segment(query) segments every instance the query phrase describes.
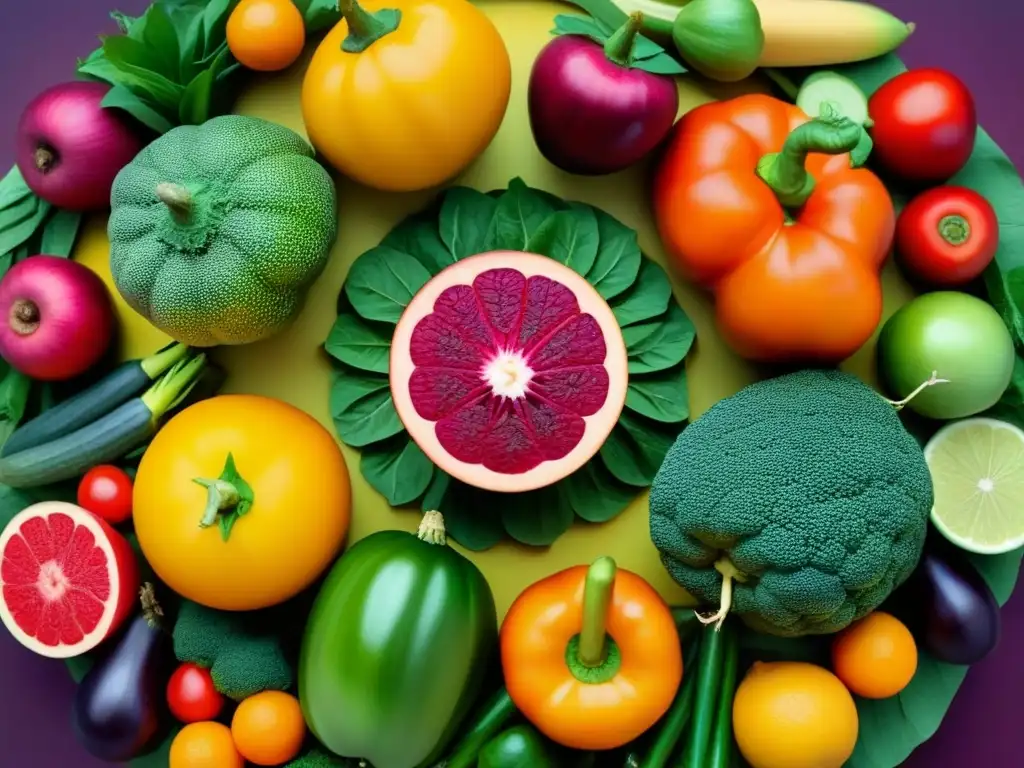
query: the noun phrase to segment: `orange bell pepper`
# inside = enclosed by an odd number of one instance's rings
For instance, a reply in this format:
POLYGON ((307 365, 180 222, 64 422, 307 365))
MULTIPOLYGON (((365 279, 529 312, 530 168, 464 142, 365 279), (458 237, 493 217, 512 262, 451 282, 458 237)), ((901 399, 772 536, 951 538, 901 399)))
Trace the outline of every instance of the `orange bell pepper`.
POLYGON ((657 592, 640 575, 617 569, 614 560, 602 556, 591 565, 568 568, 528 587, 513 603, 502 625, 500 639, 502 665, 506 688, 514 704, 532 724, 553 741, 574 749, 601 750, 616 748, 630 742, 654 725, 669 708, 682 679, 683 663, 678 635, 670 610, 657 592))
POLYGON ((835 364, 854 353, 869 339, 881 319, 882 295, 879 271, 891 247, 896 220, 892 201, 882 182, 869 170, 853 166, 849 153, 861 139, 862 126, 833 114, 811 120, 800 108, 769 96, 753 94, 700 106, 686 114, 674 128, 656 175, 653 200, 658 231, 672 263, 684 277, 711 291, 715 296, 717 326, 724 339, 739 355, 758 362, 835 364))

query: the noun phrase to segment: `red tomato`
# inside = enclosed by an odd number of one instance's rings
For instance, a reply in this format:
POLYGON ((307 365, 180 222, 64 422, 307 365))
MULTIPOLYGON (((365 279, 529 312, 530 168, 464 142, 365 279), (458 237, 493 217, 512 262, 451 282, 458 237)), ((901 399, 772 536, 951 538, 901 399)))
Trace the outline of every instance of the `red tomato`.
POLYGON ((191 723, 212 720, 218 716, 224 704, 225 698, 216 690, 209 671, 192 663, 182 663, 170 678, 167 688, 167 701, 173 716, 183 723, 191 723))
POLYGON ((931 68, 911 70, 898 75, 881 86, 869 99, 869 114, 874 123, 870 131, 874 144, 872 159, 890 174, 908 181, 926 183, 940 183, 950 178, 965 165, 973 149, 977 128, 977 121, 974 100, 965 84, 951 73, 941 69, 931 68))
POLYGON ((894 243, 898 261, 910 275, 934 286, 957 286, 969 282, 978 276, 994 258, 998 243, 998 221, 993 207, 983 196, 971 189, 955 186, 943 186, 930 189, 913 198, 901 212, 897 221, 894 243))
POLYGON ((100 465, 89 470, 80 481, 77 492, 77 501, 79 506, 112 523, 124 522, 131 516, 133 483, 130 477, 120 468, 110 465, 100 465))

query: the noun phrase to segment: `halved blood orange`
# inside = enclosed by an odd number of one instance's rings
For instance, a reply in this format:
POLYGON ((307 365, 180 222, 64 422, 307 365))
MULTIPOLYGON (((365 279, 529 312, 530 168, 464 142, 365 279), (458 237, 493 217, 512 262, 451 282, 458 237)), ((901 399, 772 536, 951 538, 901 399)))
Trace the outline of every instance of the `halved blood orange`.
POLYGON ((475 255, 447 267, 422 287, 405 309, 393 335, 390 357, 390 386, 397 413, 411 437, 433 463, 453 477, 480 488, 504 492, 522 492, 555 483, 580 467, 596 453, 618 420, 625 401, 628 375, 625 343, 610 306, 584 278, 566 266, 542 255, 502 251, 475 255))
POLYGON ((21 644, 41 655, 53 658, 68 658, 88 652, 116 631, 137 605, 140 577, 135 554, 127 540, 103 520, 76 505, 62 502, 43 502, 31 506, 16 515, 0 534, 0 620, 21 644))

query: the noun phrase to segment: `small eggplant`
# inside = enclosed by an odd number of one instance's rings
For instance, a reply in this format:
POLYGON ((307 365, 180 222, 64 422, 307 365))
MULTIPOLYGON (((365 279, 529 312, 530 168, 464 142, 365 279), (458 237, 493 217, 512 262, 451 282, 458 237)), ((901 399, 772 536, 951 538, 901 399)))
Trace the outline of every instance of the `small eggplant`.
POLYGON ((74 699, 72 716, 74 732, 85 749, 94 756, 105 761, 122 763, 142 754, 152 745, 165 717, 165 688, 174 664, 170 637, 161 624, 162 613, 155 599, 152 586, 146 583, 141 592, 143 610, 128 626, 111 650, 93 666, 80 683, 74 699))
POLYGON ((930 540, 916 570, 892 597, 892 612, 907 625, 920 647, 939 660, 952 664, 969 665, 980 661, 996 647, 1001 633, 1001 618, 998 604, 986 582, 961 552, 937 541, 930 540))
POLYGON ((574 26, 562 28, 560 19, 577 17, 556 17, 556 32, 562 33, 544 47, 533 64, 528 87, 528 106, 531 128, 537 148, 549 162, 565 172, 582 175, 602 175, 622 170, 642 159, 662 142, 672 128, 678 109, 677 85, 671 76, 673 60, 664 52, 654 58, 639 58, 637 36, 642 24, 642 14, 634 13, 619 30, 607 37, 601 28, 578 19, 574 26))

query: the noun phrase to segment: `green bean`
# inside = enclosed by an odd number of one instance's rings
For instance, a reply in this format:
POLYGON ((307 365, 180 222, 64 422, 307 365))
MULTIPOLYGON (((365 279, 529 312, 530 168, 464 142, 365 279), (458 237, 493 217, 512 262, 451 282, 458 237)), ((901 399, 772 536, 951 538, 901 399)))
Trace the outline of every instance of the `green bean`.
POLYGON ((624 768, 665 768, 691 716, 699 656, 700 636, 690 639, 684 658, 684 679, 668 711, 663 718, 653 741, 642 760, 638 760, 635 766, 631 766, 627 763, 624 768))
POLYGON ((739 632, 732 628, 722 640, 724 644, 723 654, 724 658, 721 677, 721 686, 711 739, 710 755, 707 768, 730 768, 733 744, 732 707, 737 685, 739 658, 739 632))
POLYGON ((715 625, 708 626, 703 632, 702 646, 697 674, 695 695, 692 716, 692 725, 682 760, 682 768, 708 768, 707 758, 710 748, 710 740, 720 688, 723 659, 723 634, 732 631, 729 624, 715 625))

